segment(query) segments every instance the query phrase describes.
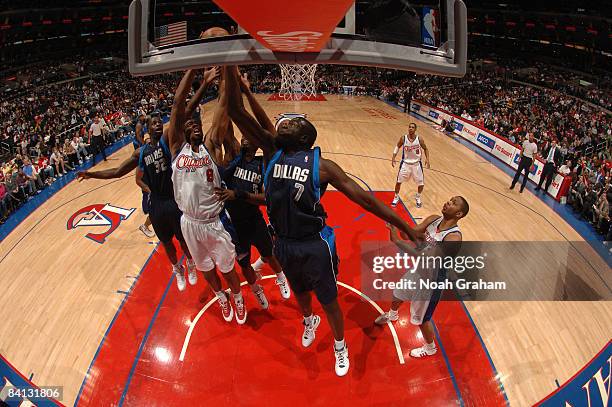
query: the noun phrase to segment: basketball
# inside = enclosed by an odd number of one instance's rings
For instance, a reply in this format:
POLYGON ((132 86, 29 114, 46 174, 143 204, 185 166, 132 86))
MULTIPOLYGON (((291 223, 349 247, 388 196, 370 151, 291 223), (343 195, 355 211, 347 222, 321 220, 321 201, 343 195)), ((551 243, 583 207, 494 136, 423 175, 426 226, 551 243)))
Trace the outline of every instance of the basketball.
POLYGON ((211 27, 201 32, 199 38, 202 39, 213 37, 218 37, 230 35, 228 31, 220 27, 211 27))

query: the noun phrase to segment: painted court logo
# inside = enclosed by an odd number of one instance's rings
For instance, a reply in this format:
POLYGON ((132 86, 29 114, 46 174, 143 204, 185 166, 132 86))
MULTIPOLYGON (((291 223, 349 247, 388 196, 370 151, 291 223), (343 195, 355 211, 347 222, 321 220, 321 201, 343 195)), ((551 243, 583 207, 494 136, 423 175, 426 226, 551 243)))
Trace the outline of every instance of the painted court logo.
POLYGON ((104 243, 106 238, 118 228, 122 220, 128 219, 131 214, 135 211, 135 208, 127 209, 107 204, 94 204, 85 207, 75 212, 67 221, 67 229, 70 230, 79 227, 90 227, 103 228, 103 232, 97 233, 89 232, 84 236, 98 243, 104 243))

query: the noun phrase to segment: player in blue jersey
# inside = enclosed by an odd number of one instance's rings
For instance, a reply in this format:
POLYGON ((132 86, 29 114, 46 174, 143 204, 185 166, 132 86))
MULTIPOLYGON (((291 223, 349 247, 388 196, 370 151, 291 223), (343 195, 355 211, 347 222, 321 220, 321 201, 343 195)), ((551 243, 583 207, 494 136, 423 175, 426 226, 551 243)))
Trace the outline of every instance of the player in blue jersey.
MULTIPOLYGON (((259 207, 266 204, 263 192, 264 158, 260 155, 256 155, 259 147, 249 142, 249 138, 243 137, 240 143, 240 149, 237 153, 231 150, 225 149, 223 178, 226 188, 219 188, 216 192, 220 199, 225 202, 225 207, 229 215, 234 230, 237 261, 245 277, 262 308, 268 308, 268 302, 262 287, 257 284, 257 275, 250 262, 251 258, 251 246, 256 247, 264 262, 268 263, 277 276, 276 283, 279 287, 282 298, 286 299, 290 298, 290 289, 280 264, 273 254, 273 241, 259 207)), ((228 121, 228 130, 225 135, 226 144, 235 144, 228 139, 235 139, 232 124, 228 121)), ((266 115, 267 120, 260 124, 265 128, 274 129, 273 125, 266 115)), ((241 80, 241 85, 248 89, 250 85, 245 75, 241 80)), ((224 110, 228 106, 221 106, 224 110)))
POLYGON ((149 118, 149 130, 150 142, 136 149, 133 154, 118 167, 106 170, 81 172, 77 174, 78 180, 91 178, 106 179, 119 178, 137 168, 137 177, 141 179, 144 191, 150 196, 149 200, 150 216, 155 233, 160 240, 172 265, 172 269, 176 276, 178 289, 182 291, 186 288, 185 271, 177 255, 176 249, 172 241, 175 236, 187 258, 187 268, 189 284, 195 285, 197 281, 196 267, 183 237, 180 224, 181 213, 175 201, 171 175, 171 156, 167 141, 163 136, 163 124, 158 115, 149 118))
POLYGON ((337 298, 337 285, 338 261, 333 230, 326 224, 326 214, 320 202, 321 197, 329 184, 371 213, 396 226, 413 240, 420 240, 423 232, 417 233, 394 212, 371 194, 365 191, 334 162, 321 157, 319 147, 313 148, 317 135, 315 127, 303 117, 284 120, 275 131, 261 127, 259 116, 266 115, 258 103, 250 104, 256 119, 244 108, 237 69, 233 67, 225 67, 225 88, 228 95, 228 109, 230 117, 248 140, 262 148, 266 162, 264 182, 267 209, 269 218, 276 234, 274 253, 278 259, 295 294, 304 318, 303 346, 308 347, 313 343, 320 318, 312 313, 311 296, 313 290, 324 309, 334 337, 335 371, 338 376, 347 375, 349 368, 348 348, 344 339, 344 320, 337 298))

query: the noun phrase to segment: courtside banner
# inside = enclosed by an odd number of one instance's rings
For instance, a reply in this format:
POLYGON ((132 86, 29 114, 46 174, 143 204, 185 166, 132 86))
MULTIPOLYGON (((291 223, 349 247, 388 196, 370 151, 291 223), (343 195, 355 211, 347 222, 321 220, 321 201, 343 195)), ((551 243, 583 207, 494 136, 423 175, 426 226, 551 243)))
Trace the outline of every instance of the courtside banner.
MULTIPOLYGON (((475 145, 491 154, 515 170, 517 169, 521 150, 505 140, 490 132, 475 126, 469 121, 458 116, 453 115, 443 110, 432 107, 423 103, 413 101, 411 105, 411 111, 437 124, 441 123, 442 119, 455 123, 453 133, 458 135, 475 145)), ((557 172, 547 193, 557 199, 565 178, 557 172)), ((536 183, 539 181, 544 165, 543 161, 535 160, 529 174, 529 179, 536 183)))
POLYGON ((352 0, 316 0, 297 2, 288 2, 284 0, 235 1, 230 0, 213 0, 222 9, 241 27, 264 46, 272 51, 285 52, 319 52, 323 47, 340 21, 354 3, 352 0))

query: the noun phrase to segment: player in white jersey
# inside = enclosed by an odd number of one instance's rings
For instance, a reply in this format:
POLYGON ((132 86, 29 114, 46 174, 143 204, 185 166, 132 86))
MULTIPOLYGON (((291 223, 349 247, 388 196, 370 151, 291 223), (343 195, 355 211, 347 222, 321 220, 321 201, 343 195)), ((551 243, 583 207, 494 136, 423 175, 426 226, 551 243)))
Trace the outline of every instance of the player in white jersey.
POLYGON ((196 72, 191 69, 185 73, 176 91, 168 131, 169 148, 172 154, 172 177, 175 199, 183 214, 181 221, 182 232, 196 265, 197 269, 201 270, 218 299, 224 319, 229 322, 233 319, 234 311, 228 297, 222 289, 221 282, 216 271, 217 266, 232 291, 236 310, 236 320, 240 325, 246 322, 247 313, 240 287, 239 279, 235 269, 235 248, 220 219, 224 204, 218 200, 215 194, 215 188, 221 188, 221 179, 217 164, 222 162, 222 145, 227 123, 220 108, 215 111, 211 128, 204 140, 199 112, 195 112, 192 118, 185 118, 185 102, 196 72))
POLYGON ((429 158, 429 151, 423 139, 416 134, 416 124, 412 121, 409 125, 409 130, 407 135, 403 135, 399 140, 393 152, 392 161, 392 166, 395 167, 397 153, 402 147, 402 156, 395 187, 395 195, 391 205, 395 207, 399 201, 399 194, 402 183, 413 177, 418 187, 415 197, 417 209, 422 207, 421 196, 424 186, 424 177, 421 159, 422 154, 421 149, 425 155, 425 166, 430 169, 429 158))
MULTIPOLYGON (((418 256, 425 252, 427 256, 455 256, 463 239, 457 222, 469 213, 469 206, 465 198, 456 195, 443 205, 442 215, 431 215, 413 229, 425 232, 425 246, 419 246, 418 250, 398 236, 396 227, 389 226, 391 240, 403 251, 412 256, 418 256), (443 246, 438 244, 444 242, 443 246)), ((431 319, 442 294, 442 289, 422 290, 399 289, 395 288, 393 292, 393 299, 390 310, 382 314, 375 320, 375 324, 382 325, 399 320, 398 310, 401 304, 406 301, 410 301, 410 322, 414 325, 418 325, 425 341, 425 345, 411 350, 410 355, 414 357, 430 356, 437 352, 434 340, 434 331, 431 319)), ((446 277, 446 272, 443 268, 424 271, 432 274, 424 277, 431 281, 437 281, 446 277)), ((416 281, 415 277, 409 270, 401 279, 416 281)))

